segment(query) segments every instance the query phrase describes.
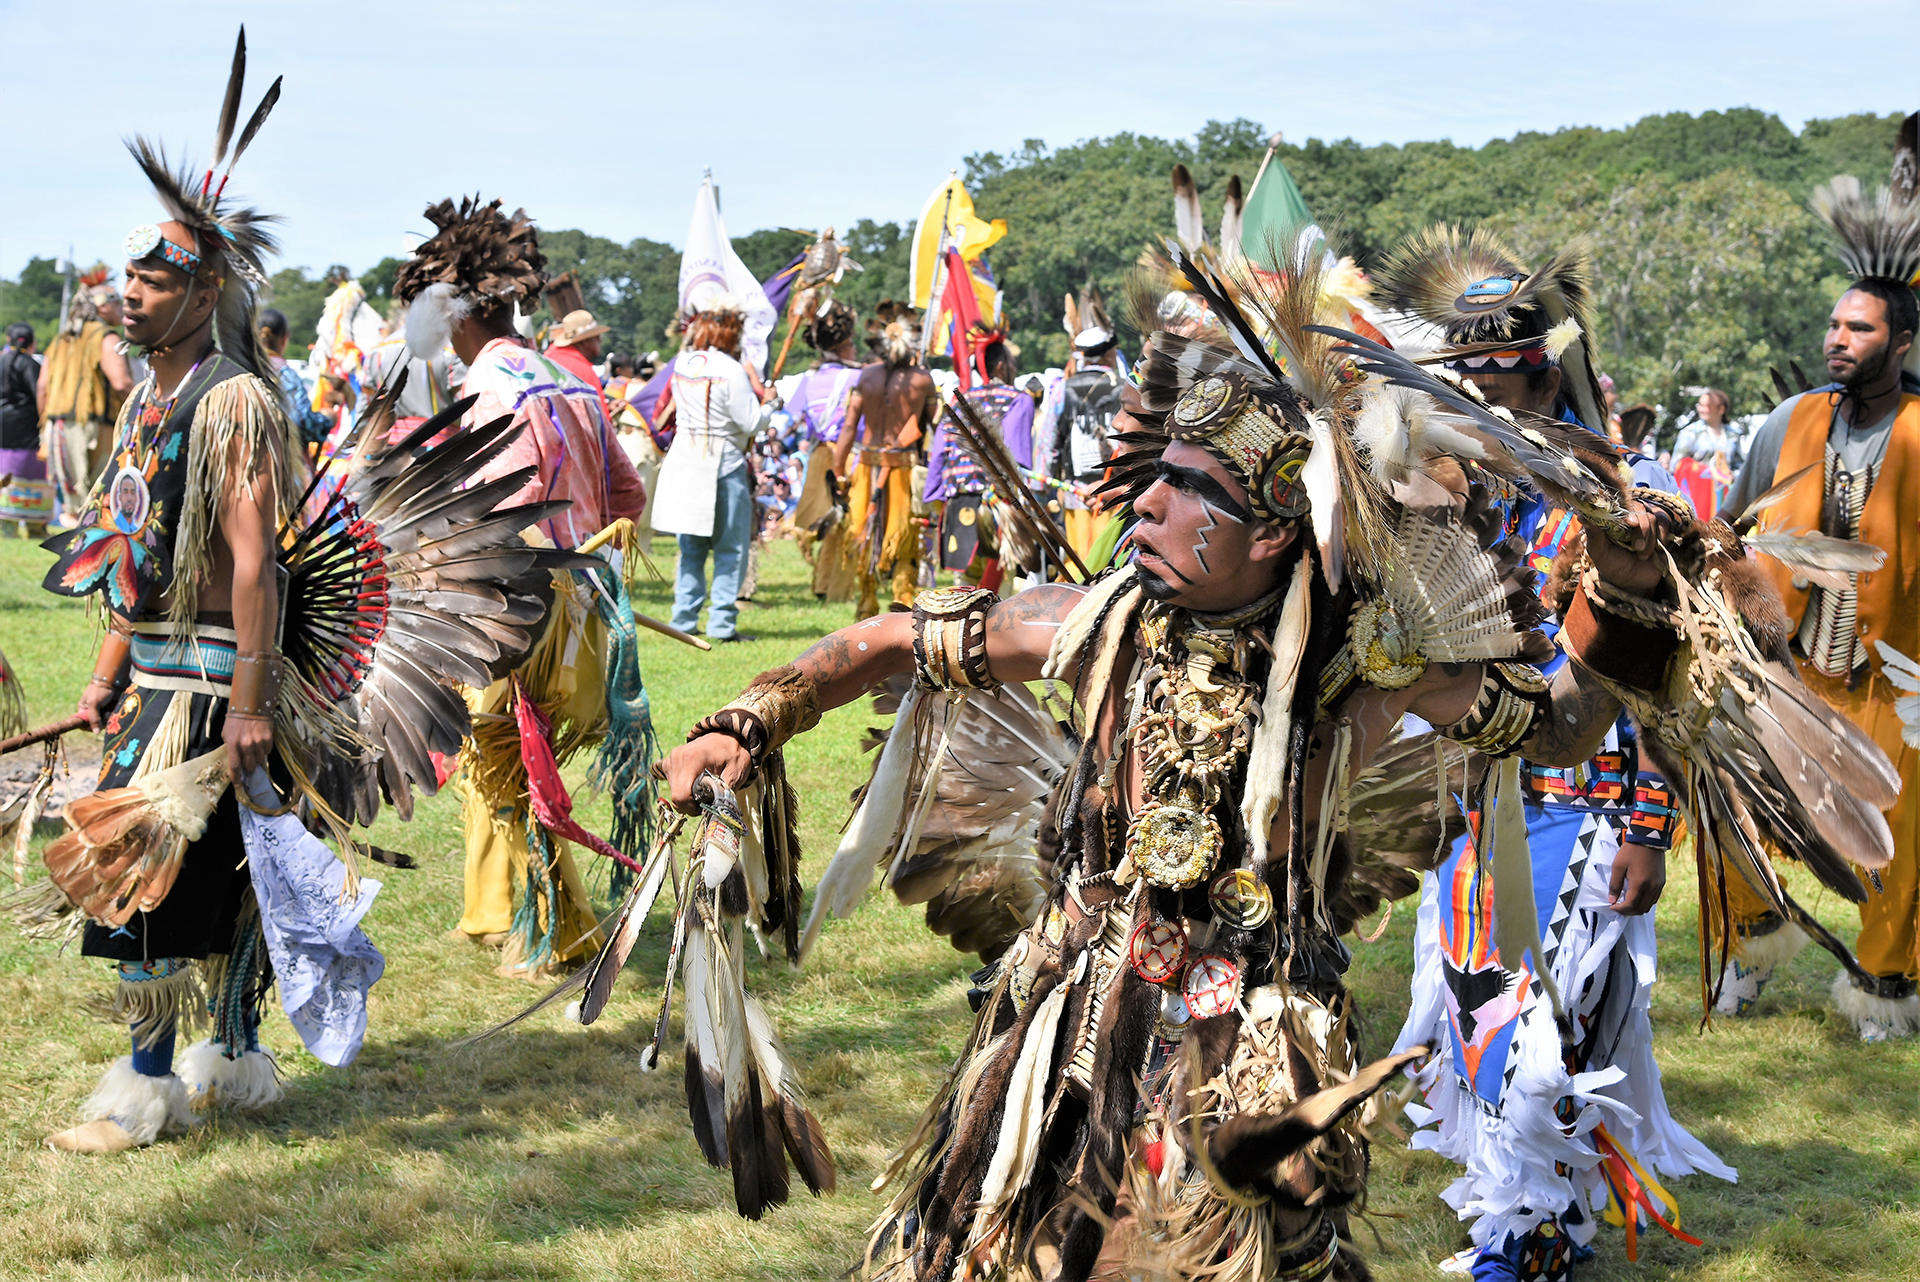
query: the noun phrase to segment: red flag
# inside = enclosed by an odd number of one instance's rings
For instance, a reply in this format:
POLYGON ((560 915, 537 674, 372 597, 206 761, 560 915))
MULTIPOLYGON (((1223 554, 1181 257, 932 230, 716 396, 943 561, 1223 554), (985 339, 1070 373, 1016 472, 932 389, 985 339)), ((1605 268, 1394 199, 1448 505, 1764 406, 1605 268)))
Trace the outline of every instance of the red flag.
MULTIPOLYGON (((947 252, 947 276, 942 295, 942 305, 950 326, 950 350, 962 393, 970 389, 973 368, 979 357, 968 337, 980 327, 978 304, 973 288, 973 277, 958 249, 950 247, 947 252)), ((983 381, 986 374, 980 370, 983 381)))

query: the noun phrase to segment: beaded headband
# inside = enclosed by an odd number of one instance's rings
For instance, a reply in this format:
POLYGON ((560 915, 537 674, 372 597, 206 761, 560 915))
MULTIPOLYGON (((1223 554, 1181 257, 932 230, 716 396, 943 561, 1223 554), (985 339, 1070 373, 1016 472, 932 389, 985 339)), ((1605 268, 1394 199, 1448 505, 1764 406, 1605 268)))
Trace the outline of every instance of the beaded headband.
POLYGON ((1248 380, 1236 371, 1222 370, 1202 376, 1186 391, 1167 419, 1168 438, 1199 445, 1220 461, 1246 488, 1254 514, 1262 522, 1286 523, 1307 516, 1311 504, 1301 475, 1312 446, 1310 435, 1287 427, 1282 411, 1254 394, 1248 380))

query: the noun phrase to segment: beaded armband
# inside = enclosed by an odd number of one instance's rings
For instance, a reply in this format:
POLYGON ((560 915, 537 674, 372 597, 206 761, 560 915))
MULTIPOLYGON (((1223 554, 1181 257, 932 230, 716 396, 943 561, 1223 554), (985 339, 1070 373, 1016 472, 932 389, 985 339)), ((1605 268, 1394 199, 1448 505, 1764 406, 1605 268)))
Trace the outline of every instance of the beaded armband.
POLYGON ((1643 770, 1638 774, 1633 809, 1623 838, 1625 842, 1667 850, 1671 845, 1676 816, 1671 788, 1661 774, 1643 770))
POLYGON ((1469 712, 1452 726, 1437 727, 1445 737, 1468 748, 1496 758, 1514 755, 1539 718, 1548 715, 1550 699, 1548 682, 1536 667, 1521 663, 1494 662, 1486 665, 1479 691, 1469 712))
POLYGON ((913 613, 915 677, 921 687, 944 690, 997 689, 1000 683, 988 672, 985 641, 987 614, 999 599, 995 593, 981 588, 956 587, 922 592, 915 598, 913 613))
POLYGON ((728 706, 700 720, 687 735, 689 741, 710 733, 723 733, 737 740, 748 751, 755 773, 770 754, 777 751, 795 736, 816 726, 820 720, 819 691, 815 681, 790 665, 763 672, 728 706))

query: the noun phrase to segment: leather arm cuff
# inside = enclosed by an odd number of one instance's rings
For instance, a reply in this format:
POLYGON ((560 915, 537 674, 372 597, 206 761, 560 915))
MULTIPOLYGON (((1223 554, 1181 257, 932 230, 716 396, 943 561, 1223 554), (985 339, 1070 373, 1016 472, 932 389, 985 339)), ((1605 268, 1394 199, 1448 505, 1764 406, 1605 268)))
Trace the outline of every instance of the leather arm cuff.
POLYGON ((725 734, 737 740, 748 752, 756 774, 764 761, 798 734, 815 727, 820 719, 818 684, 798 670, 787 665, 761 674, 728 706, 700 720, 687 735, 689 741, 710 733, 725 734))
POLYGON ((1679 637, 1670 629, 1651 626, 1594 606, 1588 590, 1576 591, 1564 617, 1560 634, 1561 645, 1571 657, 1602 678, 1646 692, 1655 692, 1663 687, 1668 664, 1679 644, 1679 637))
POLYGON ((237 655, 229 697, 228 714, 273 719, 279 705, 281 684, 285 662, 284 657, 276 652, 244 652, 237 655))

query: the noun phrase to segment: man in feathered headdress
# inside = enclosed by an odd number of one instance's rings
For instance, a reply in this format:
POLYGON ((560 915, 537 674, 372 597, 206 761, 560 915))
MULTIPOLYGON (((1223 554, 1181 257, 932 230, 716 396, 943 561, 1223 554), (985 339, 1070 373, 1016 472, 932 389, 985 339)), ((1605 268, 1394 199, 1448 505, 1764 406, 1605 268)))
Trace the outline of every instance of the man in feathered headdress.
POLYGON ((882 578, 890 576, 893 604, 910 606, 918 589, 921 544, 914 483, 914 472, 924 456, 924 438, 940 411, 939 391, 918 356, 920 316, 909 304, 883 301, 868 324, 868 343, 880 360, 864 368, 849 396, 844 427, 834 451, 834 476, 849 478, 842 558, 849 565, 857 583, 856 619, 865 619, 881 611, 877 592, 882 578))
MULTIPOLYGON (((516 306, 533 307, 546 278, 536 230, 523 210, 503 214, 500 200, 443 200, 425 211, 438 232, 419 245, 396 277, 394 294, 406 306, 407 346, 417 355, 437 354, 449 345, 468 371, 462 394, 477 398, 462 421, 469 430, 508 416, 525 428, 479 476, 481 482, 525 475, 523 485, 500 503, 547 502, 558 505, 536 528, 540 540, 562 549, 578 548, 615 520, 634 517, 646 506, 646 491, 606 417, 599 391, 525 344, 514 327, 516 306)), ((459 933, 505 947, 504 972, 529 976, 598 946, 597 917, 567 842, 541 828, 531 816, 527 767, 512 717, 517 692, 539 706, 552 730, 555 755, 561 761, 606 733, 605 634, 593 589, 577 575, 555 574, 547 628, 521 667, 470 696, 478 718, 467 752, 465 901, 459 933), (512 898, 518 885, 526 897, 518 914, 512 898)))
MULTIPOLYGON (((1651 910, 1664 884, 1672 810, 1664 781, 1642 756, 1631 723, 1622 718, 1590 759, 1570 768, 1524 762, 1526 832, 1535 886, 1567 890, 1565 901, 1538 921, 1550 951, 1544 958, 1505 957, 1484 944, 1496 908, 1477 874, 1483 852, 1465 835, 1423 887, 1412 1004, 1399 1044, 1444 1047, 1423 1076, 1430 1127, 1415 1140, 1467 1168, 1443 1196, 1471 1225, 1473 1244, 1442 1267, 1489 1282, 1527 1276, 1525 1259, 1554 1256, 1556 1245, 1584 1253, 1595 1229, 1593 1191, 1606 1189, 1605 1147, 1563 1133, 1555 1111, 1576 1096, 1597 1105, 1612 1144, 1657 1174, 1672 1175, 1704 1170, 1731 1180, 1735 1173, 1671 1119, 1652 1066, 1650 1007, 1655 937, 1651 910), (1567 1049, 1545 991, 1528 989, 1543 966, 1569 1005, 1577 1040, 1567 1049)), ((1604 432, 1604 398, 1592 368, 1591 262, 1577 246, 1532 273, 1489 234, 1437 227, 1413 237, 1390 257, 1379 276, 1394 304, 1440 331, 1446 368, 1495 405, 1604 432)), ((1544 574, 1563 562, 1546 587, 1550 606, 1565 608, 1566 564, 1585 544, 1578 518, 1563 507, 1534 498, 1515 506, 1506 547, 1544 574)), ((1631 457, 1633 484, 1672 494, 1673 479, 1652 460, 1631 457)))
MULTIPOLYGON (((1453 741, 1498 760, 1500 825, 1510 829, 1521 797, 1515 756, 1585 763, 1619 711, 1597 672, 1643 681, 1618 661, 1643 642, 1655 668, 1673 653, 1673 632, 1621 632, 1608 613, 1569 643, 1583 659, 1549 682, 1523 660, 1538 602, 1501 584, 1501 565, 1456 510, 1484 511, 1512 469, 1509 449, 1544 449, 1488 414, 1485 439, 1455 433, 1397 390, 1362 376, 1312 323, 1320 286, 1314 262, 1296 264, 1255 329, 1201 266, 1179 262, 1226 327, 1232 348, 1154 333, 1137 418, 1109 482, 1136 519, 1130 563, 1088 585, 1049 584, 1001 601, 984 589, 950 588, 826 638, 701 722, 664 765, 675 803, 689 810, 703 775, 740 789, 784 770, 783 747, 822 714, 899 675, 915 678, 846 840, 822 879, 801 952, 824 914, 851 912, 876 868, 912 864, 916 886, 942 885, 943 912, 967 895, 961 854, 933 864, 917 829, 936 786, 945 812, 937 842, 964 852, 989 839, 956 817, 940 771, 968 776, 969 709, 1041 678, 1059 683, 1076 737, 1029 822, 1050 869, 1044 908, 980 977, 979 1022, 895 1177, 899 1188, 864 1261, 867 1276, 949 1278, 960 1266, 1082 1280, 1092 1276, 1363 1278, 1347 1226, 1368 1162, 1354 1109, 1425 1047, 1360 1067, 1340 937, 1397 875, 1374 862, 1348 791, 1410 711, 1453 741), (1446 494, 1431 513, 1391 497, 1416 478, 1446 494)), ((1585 477, 1604 487, 1614 541, 1591 549, 1597 591, 1653 592, 1666 572, 1654 518, 1610 478, 1562 454, 1535 475, 1585 477)), ((731 1156, 743 1212, 758 1215, 769 1181, 760 1145, 731 1156)), ((1494 855, 1504 887, 1533 903, 1524 846, 1503 838, 1494 855)), ((745 891, 699 900, 699 915, 755 914, 756 874, 745 891)), ((714 1097, 689 1055, 689 1096, 697 1127, 718 1125, 714 1097)), ((1503 944, 1516 955, 1539 940, 1530 916, 1510 918, 1503 944)), ((761 1105, 726 1071, 727 1134, 735 1135, 734 1100, 761 1105)), ((732 1038, 724 1007, 699 1027, 732 1038)))
MULTIPOLYGON (((1862 928, 1854 947, 1859 970, 1836 975, 1832 998, 1866 1042, 1920 1034, 1920 751, 1903 739, 1896 698, 1920 679, 1910 660, 1920 653, 1920 616, 1913 593, 1920 552, 1913 514, 1920 509, 1920 379, 1915 379, 1917 315, 1912 281, 1920 274, 1920 114, 1903 122, 1890 186, 1866 197, 1856 179, 1841 176, 1815 194, 1814 208, 1839 238, 1841 259, 1854 280, 1832 308, 1824 344, 1830 384, 1789 398, 1776 408, 1749 443, 1747 460, 1722 506, 1735 521, 1775 487, 1792 482, 1786 494, 1757 515, 1761 533, 1812 530, 1862 547, 1829 549, 1826 564, 1794 571, 1774 562, 1774 577, 1792 615, 1794 657, 1805 680, 1895 760, 1902 780, 1899 802, 1887 815, 1897 854, 1860 905, 1862 928)), ((1723 979, 1723 1010, 1745 1014, 1774 970, 1804 946, 1808 937, 1733 878, 1729 883, 1737 955, 1723 979)))
POLYGON ((57 336, 47 346, 38 381, 44 443, 60 514, 68 523, 76 519, 114 444, 112 428, 122 404, 143 371, 136 372, 125 353, 120 329, 124 320, 122 296, 108 283, 109 271, 103 263, 84 274, 57 336))
MULTIPOLYGON (((224 746, 232 776, 243 779, 269 758, 283 665, 277 631, 281 617, 275 543, 302 493, 304 456, 256 337, 255 299, 273 243, 262 215, 223 198, 224 175, 171 169, 157 147, 137 138, 130 146, 168 216, 127 236, 125 315, 128 340, 145 354, 151 371, 121 409, 105 474, 73 530, 46 543, 58 558, 44 585, 61 596, 101 595, 109 628, 77 711, 106 735, 102 791, 152 776, 224 746)), ((116 926, 87 921, 81 951, 117 965, 118 989, 100 1009, 131 1030, 131 1055, 115 1062, 83 1108, 84 1124, 50 1138, 55 1148, 86 1152, 122 1151, 195 1123, 194 1111, 219 1099, 244 1109, 270 1103, 281 1095, 272 1061, 256 1041, 264 990, 264 947, 241 837, 237 804, 230 792, 181 858, 173 880, 115 908, 116 926), (204 1021, 213 1012, 212 1037, 186 1050, 175 1073, 176 1029, 204 1021)), ((214 161, 224 156, 238 105, 239 58, 214 161)), ((277 82, 233 148, 236 161, 278 94, 277 82)))

